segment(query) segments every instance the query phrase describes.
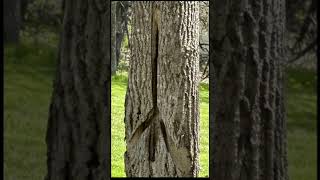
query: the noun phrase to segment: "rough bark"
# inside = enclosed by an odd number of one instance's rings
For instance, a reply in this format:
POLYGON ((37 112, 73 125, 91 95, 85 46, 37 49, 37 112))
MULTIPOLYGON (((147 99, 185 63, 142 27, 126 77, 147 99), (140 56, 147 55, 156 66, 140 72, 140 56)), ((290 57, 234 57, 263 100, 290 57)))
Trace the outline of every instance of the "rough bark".
POLYGON ((3 41, 5 44, 10 43, 18 43, 19 41, 19 36, 21 20, 21 14, 20 16, 21 11, 20 8, 21 10, 20 0, 4 0, 3 5, 3 12, 4 26, 3 37, 3 41))
POLYGON ((216 180, 288 180, 287 170, 286 133, 283 85, 283 65, 285 61, 284 40, 284 21, 285 17, 284 0, 265 0, 251 1, 237 0, 235 1, 212 1, 213 11, 210 15, 212 19, 210 38, 211 44, 210 68, 211 74, 210 81, 214 95, 211 95, 210 100, 213 100, 213 105, 210 109, 213 123, 210 127, 210 133, 213 143, 210 148, 211 155, 210 176, 216 180))
POLYGON ((46 141, 47 143, 47 163, 48 173, 45 180, 104 180, 110 177, 110 126, 108 122, 110 119, 110 97, 110 50, 106 47, 110 41, 110 23, 109 19, 110 7, 109 9, 110 1, 65 0, 64 8, 63 31, 61 35, 60 49, 58 60, 58 64, 50 108, 46 141))
POLYGON ((125 121, 127 150, 125 153, 125 163, 126 175, 129 177, 194 177, 198 175, 198 158, 199 149, 198 145, 199 135, 198 83, 199 59, 198 45, 199 37, 199 7, 198 2, 174 2, 134 2, 132 8, 132 34, 130 40, 131 55, 128 85, 125 107, 125 121))

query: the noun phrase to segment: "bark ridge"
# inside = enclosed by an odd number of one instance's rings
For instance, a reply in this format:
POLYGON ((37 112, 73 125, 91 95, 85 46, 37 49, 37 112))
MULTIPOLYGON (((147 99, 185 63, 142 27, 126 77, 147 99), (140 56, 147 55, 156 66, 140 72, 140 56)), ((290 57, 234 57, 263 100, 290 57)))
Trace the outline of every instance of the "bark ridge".
POLYGON ((287 169, 286 122, 284 105, 283 82, 283 65, 285 61, 284 36, 285 31, 284 24, 285 17, 284 0, 265 0, 251 1, 237 0, 232 2, 222 1, 213 1, 212 5, 214 10, 210 15, 214 23, 210 24, 211 31, 210 36, 210 43, 214 45, 210 46, 210 81, 214 95, 209 96, 213 103, 213 107, 210 107, 210 123, 210 137, 213 143, 210 148, 211 163, 210 168, 210 177, 216 180, 288 180, 287 169))
POLYGON ((69 0, 64 2, 63 33, 62 31, 59 50, 58 65, 55 78, 50 108, 46 140, 47 144, 47 163, 48 169, 46 180, 106 180, 110 175, 110 128, 110 103, 110 84, 111 80, 110 71, 110 50, 106 48, 110 40, 110 22, 108 19, 110 11, 110 1, 69 0))

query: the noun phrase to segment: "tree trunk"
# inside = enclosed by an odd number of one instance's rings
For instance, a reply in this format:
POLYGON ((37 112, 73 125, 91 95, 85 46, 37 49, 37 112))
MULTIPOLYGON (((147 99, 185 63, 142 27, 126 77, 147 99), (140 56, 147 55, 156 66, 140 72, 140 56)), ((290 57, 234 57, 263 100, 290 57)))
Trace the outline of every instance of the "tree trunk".
POLYGON ((199 7, 198 2, 192 1, 178 2, 134 2, 132 9, 133 17, 132 15, 131 55, 128 86, 126 97, 125 109, 125 121, 127 150, 125 154, 125 162, 126 176, 131 177, 193 177, 198 175, 198 167, 199 149, 198 145, 199 133, 198 83, 199 59, 198 45, 199 41, 199 29, 198 25, 199 17, 199 7))
POLYGON ((117 64, 118 66, 117 59, 117 40, 117 35, 116 37, 117 31, 117 4, 118 2, 116 1, 112 1, 114 2, 111 2, 111 36, 111 50, 112 48, 111 55, 111 71, 113 75, 117 70, 117 64))
POLYGON ((20 28, 23 30, 25 26, 26 16, 26 15, 28 11, 28 5, 33 2, 29 0, 20 0, 21 5, 20 6, 20 14, 21 18, 20 20, 21 24, 20 28))
POLYGON ((214 10, 210 15, 214 23, 210 24, 212 31, 210 35, 211 46, 210 69, 211 73, 210 82, 215 94, 209 96, 214 103, 210 110, 213 116, 213 124, 210 128, 210 135, 213 142, 210 147, 212 156, 210 176, 216 180, 288 180, 287 169, 286 120, 285 116, 283 86, 283 65, 285 61, 284 40, 285 0, 265 0, 251 1, 237 0, 235 1, 213 1, 212 5, 214 10))
POLYGON ((110 127, 108 121, 110 121, 110 95, 110 50, 106 47, 110 41, 109 37, 110 33, 109 9, 110 1, 64 0, 64 13, 63 30, 61 37, 59 56, 55 82, 50 108, 46 141, 48 150, 47 155, 47 163, 48 169, 47 180, 105 180, 110 174, 110 127))
POLYGON ((20 0, 4 0, 3 5, 3 15, 4 23, 3 40, 5 44, 10 43, 18 43, 19 41, 19 37, 21 18, 20 12, 21 13, 20 7, 21 9, 20 0))
POLYGON ((125 1, 115 1, 113 2, 112 3, 112 60, 112 73, 114 74, 117 70, 118 64, 119 66, 121 48, 123 39, 127 28, 127 24, 128 18, 127 19, 129 4, 129 2, 125 1))

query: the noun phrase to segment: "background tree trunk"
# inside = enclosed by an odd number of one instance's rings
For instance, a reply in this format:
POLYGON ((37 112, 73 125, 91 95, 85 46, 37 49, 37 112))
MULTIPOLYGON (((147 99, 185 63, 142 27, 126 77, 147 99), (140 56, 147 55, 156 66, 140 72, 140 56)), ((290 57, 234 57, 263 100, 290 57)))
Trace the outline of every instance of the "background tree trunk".
POLYGON ((118 64, 119 66, 121 48, 123 39, 127 29, 128 15, 129 2, 125 1, 113 1, 112 4, 112 60, 112 73, 115 73, 117 70, 118 64))
POLYGON ((112 48, 111 55, 111 71, 113 75, 116 72, 118 63, 117 60, 117 34, 117 4, 118 2, 116 1, 112 1, 114 2, 111 2, 111 37, 111 50, 112 48))
POLYGON ((210 133, 214 143, 210 147, 212 161, 210 175, 214 180, 284 180, 288 179, 287 171, 286 128, 283 87, 283 65, 286 55, 284 49, 285 0, 266 0, 250 1, 238 0, 234 1, 212 1, 214 12, 209 14, 213 22, 211 25, 210 41, 212 41, 210 63, 210 69, 211 73, 210 82, 215 94, 209 98, 215 103, 210 109, 214 116, 214 122, 210 129, 210 133))
POLYGON ((21 18, 20 20, 21 24, 20 29, 23 30, 24 30, 26 18, 26 15, 28 11, 28 5, 34 1, 35 0, 20 0, 20 14, 21 18))
POLYGON ((18 43, 19 41, 19 37, 21 18, 20 12, 21 13, 20 7, 21 9, 20 0, 4 0, 3 5, 3 13, 4 25, 3 38, 4 43, 18 43))
POLYGON ((128 86, 125 105, 126 109, 125 116, 126 136, 127 150, 125 154, 125 163, 126 173, 128 177, 161 177, 165 176, 178 177, 188 177, 197 176, 199 170, 198 165, 199 150, 198 146, 199 134, 198 84, 199 58, 198 46, 199 42, 199 7, 198 2, 185 1, 187 2, 134 2, 132 9, 132 34, 130 39, 131 55, 128 86))
POLYGON ((61 36, 60 49, 57 69, 50 109, 46 141, 48 150, 47 159, 48 172, 46 180, 65 180, 69 179, 80 180, 105 180, 110 174, 110 128, 109 124, 110 104, 110 65, 109 61, 110 51, 107 45, 110 41, 109 37, 110 33, 109 9, 110 1, 101 1, 72 0, 68 1, 64 1, 64 12, 63 31, 61 36))

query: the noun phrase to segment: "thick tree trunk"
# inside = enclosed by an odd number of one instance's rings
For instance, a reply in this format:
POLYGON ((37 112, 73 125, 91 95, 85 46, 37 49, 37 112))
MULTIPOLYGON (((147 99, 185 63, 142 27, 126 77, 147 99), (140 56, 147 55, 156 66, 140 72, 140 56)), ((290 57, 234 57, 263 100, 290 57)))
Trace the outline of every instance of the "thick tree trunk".
POLYGON ((46 180, 105 180, 110 174, 110 143, 109 138, 110 128, 109 124, 110 104, 110 65, 109 61, 110 51, 106 46, 110 41, 110 32, 109 9, 110 1, 65 0, 64 11, 63 31, 61 37, 60 49, 56 77, 50 108, 46 141, 48 150, 47 158, 48 172, 46 180))
POLYGON ((20 2, 21 4, 20 0, 4 0, 3 5, 3 13, 4 25, 3 38, 4 43, 18 43, 19 41, 19 36, 21 20, 21 14, 20 16, 21 11, 20 9, 21 7, 20 2))
POLYGON ((199 60, 198 44, 199 38, 199 29, 198 25, 199 17, 199 7, 198 2, 184 1, 186 2, 169 2, 133 2, 132 15, 131 55, 128 86, 125 105, 126 109, 125 116, 126 136, 127 150, 125 154, 125 164, 127 177, 190 177, 197 176, 199 170, 198 165, 199 150, 198 145, 199 133, 198 82, 199 60))
POLYGON ((214 23, 210 24, 212 31, 210 35, 210 41, 212 41, 210 62, 211 80, 215 93, 209 98, 215 102, 211 110, 214 116, 213 123, 210 129, 211 136, 213 143, 210 148, 213 155, 210 176, 216 180, 288 180, 287 170, 286 133, 286 125, 283 95, 283 74, 282 65, 285 61, 284 43, 284 21, 285 17, 284 0, 265 0, 251 1, 237 0, 235 1, 213 1, 213 11, 211 18, 214 23))

